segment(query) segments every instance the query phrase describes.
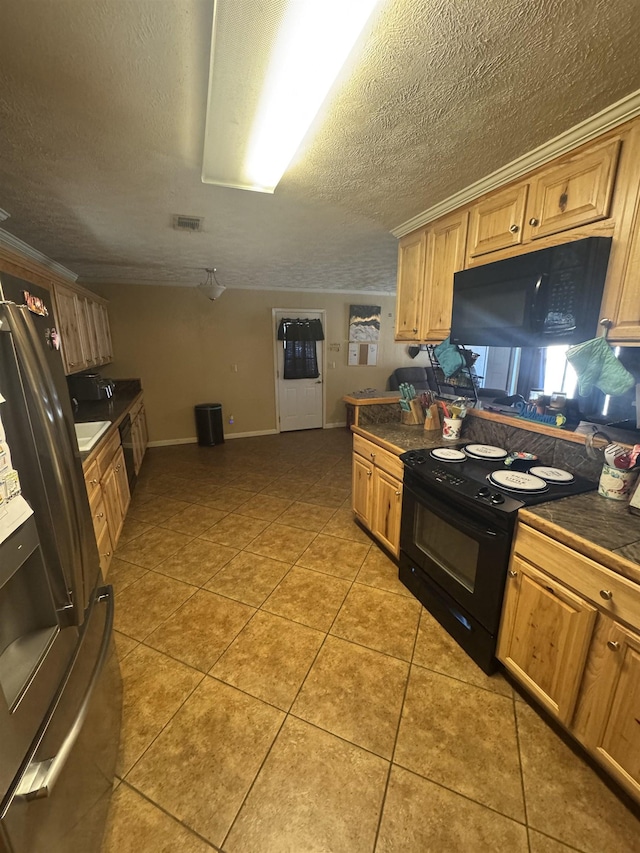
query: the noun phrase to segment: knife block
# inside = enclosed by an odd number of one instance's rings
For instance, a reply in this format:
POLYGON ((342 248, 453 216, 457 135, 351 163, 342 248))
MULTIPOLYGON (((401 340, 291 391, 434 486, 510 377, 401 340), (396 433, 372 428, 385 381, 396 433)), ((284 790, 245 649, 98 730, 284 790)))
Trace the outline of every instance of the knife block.
POLYGON ((440 412, 438 406, 434 404, 427 409, 424 424, 424 431, 433 434, 434 436, 441 431, 442 427, 440 416, 440 412))
POLYGON ((403 410, 401 412, 401 421, 403 424, 414 425, 418 425, 423 423, 424 416, 422 412, 422 407, 417 399, 408 401, 411 407, 411 411, 407 412, 403 410))

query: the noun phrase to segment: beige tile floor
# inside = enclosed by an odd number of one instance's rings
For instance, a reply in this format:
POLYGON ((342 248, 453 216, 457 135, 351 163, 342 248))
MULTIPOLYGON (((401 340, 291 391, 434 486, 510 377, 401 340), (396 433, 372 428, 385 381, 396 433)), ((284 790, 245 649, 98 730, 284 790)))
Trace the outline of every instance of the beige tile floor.
POLYGON ((350 435, 341 429, 228 441, 219 447, 183 446, 149 450, 108 579, 117 591, 116 637, 126 691, 118 779, 103 853, 402 853, 504 851, 511 853, 637 853, 640 849, 640 822, 601 780, 517 695, 502 676, 486 677, 397 580, 397 568, 353 521, 350 510, 350 435))

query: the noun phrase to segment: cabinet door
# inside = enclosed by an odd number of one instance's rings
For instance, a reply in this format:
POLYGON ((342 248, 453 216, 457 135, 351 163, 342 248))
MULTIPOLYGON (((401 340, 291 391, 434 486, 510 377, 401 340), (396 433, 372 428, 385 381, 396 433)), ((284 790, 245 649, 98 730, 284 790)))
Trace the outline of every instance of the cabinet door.
POLYGON ((372 482, 373 470, 373 465, 357 454, 353 454, 352 481, 352 507, 354 512, 367 527, 371 530, 371 516, 373 497, 373 486, 372 482))
POLYGON ((430 341, 441 341, 448 337, 450 330, 452 310, 454 273, 464 268, 468 216, 468 211, 460 211, 431 225, 428 231, 426 252, 425 275, 424 311, 422 323, 422 339, 430 341))
POLYGON ((531 182, 530 199, 527 211, 526 237, 533 240, 605 218, 609 215, 620 145, 620 139, 615 139, 604 145, 576 155, 563 163, 543 172, 531 182))
POLYGON ((586 672, 575 720, 574 732, 579 739, 629 792, 638 797, 640 788, 640 635, 607 617, 601 617, 589 654, 586 672))
POLYGON ((83 346, 86 365, 91 366, 99 365, 101 361, 98 344, 97 336, 97 332, 93 310, 93 301, 83 296, 77 296, 80 314, 83 321, 80 325, 81 333, 81 345, 83 346))
POLYGON ((103 303, 93 302, 94 319, 98 338, 98 347, 101 363, 105 363, 113 361, 113 355, 111 338, 107 307, 103 303))
POLYGON ((118 498, 123 522, 129 506, 130 500, 130 492, 124 456, 124 452, 121 445, 116 452, 113 462, 113 466, 116 478, 118 498))
POLYGON ((61 286, 55 286, 55 298, 63 359, 66 373, 72 373, 82 370, 86 365, 81 344, 77 297, 74 292, 61 286))
POLYGON ((399 556, 400 524, 402 501, 402 483, 379 468, 375 467, 373 473, 373 498, 371 531, 394 556, 399 556))
POLYGON ((101 481, 101 485, 106 512, 109 532, 111 541, 114 548, 116 547, 123 524, 123 518, 119 493, 117 477, 114 464, 110 464, 103 476, 101 481))
POLYGON ((402 238, 399 243, 396 309, 396 323, 395 338, 399 341, 420 341, 420 324, 423 301, 426 233, 424 229, 420 231, 402 238))
POLYGON ((538 699, 550 713, 567 725, 572 716, 585 664, 586 654, 595 623, 596 610, 591 604, 546 575, 514 556, 510 565, 497 656, 511 673, 538 699))
POLYGON ((525 209, 529 187, 526 182, 497 192, 472 207, 470 213, 468 247, 469 257, 473 258, 491 252, 520 244, 523 240, 523 229, 525 217, 525 209))
POLYGON ((97 541, 97 545, 100 564, 103 576, 106 579, 107 574, 113 554, 113 549, 108 526, 105 527, 97 541))

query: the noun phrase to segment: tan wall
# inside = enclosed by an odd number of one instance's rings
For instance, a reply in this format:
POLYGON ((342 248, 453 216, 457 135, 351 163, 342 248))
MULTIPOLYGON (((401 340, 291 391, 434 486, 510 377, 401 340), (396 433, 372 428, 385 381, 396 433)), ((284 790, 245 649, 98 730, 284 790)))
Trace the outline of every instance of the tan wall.
POLYGON ((391 370, 399 366, 425 363, 426 353, 413 361, 406 355, 406 346, 393 342, 395 297, 267 291, 228 290, 214 303, 195 288, 159 286, 103 285, 92 288, 109 300, 109 313, 116 361, 102 370, 103 374, 119 378, 138 376, 142 379, 152 441, 187 439, 195 435, 193 405, 201 402, 222 402, 226 434, 275 430, 276 426, 272 308, 326 310, 325 341, 327 364, 334 360, 337 368, 326 371, 326 423, 345 422, 345 408, 340 398, 346 393, 368 387, 384 389, 391 370), (349 304, 381 304, 382 324, 377 367, 347 365, 347 339, 349 304), (340 345, 339 353, 328 350, 331 343, 340 345), (234 425, 227 422, 233 414, 234 425), (231 369, 237 363, 237 373, 231 369))

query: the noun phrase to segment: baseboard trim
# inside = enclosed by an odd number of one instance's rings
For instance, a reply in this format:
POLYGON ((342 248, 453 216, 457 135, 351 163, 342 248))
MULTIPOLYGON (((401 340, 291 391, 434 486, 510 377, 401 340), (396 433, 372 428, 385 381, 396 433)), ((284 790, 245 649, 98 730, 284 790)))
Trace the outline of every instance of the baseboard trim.
MULTIPOLYGON (((177 445, 196 444, 198 440, 196 436, 187 438, 180 438, 156 441, 150 441, 147 447, 160 447, 177 445)), ((227 434, 224 435, 225 440, 259 436, 277 434, 278 430, 272 429, 270 430, 256 431, 239 433, 227 434)))
POLYGON ((327 429, 342 428, 346 428, 346 421, 342 422, 326 423, 324 428, 327 429))
POLYGON ((177 445, 193 444, 197 443, 197 437, 194 437, 178 439, 174 439, 155 441, 148 441, 148 447, 159 447, 177 445))

